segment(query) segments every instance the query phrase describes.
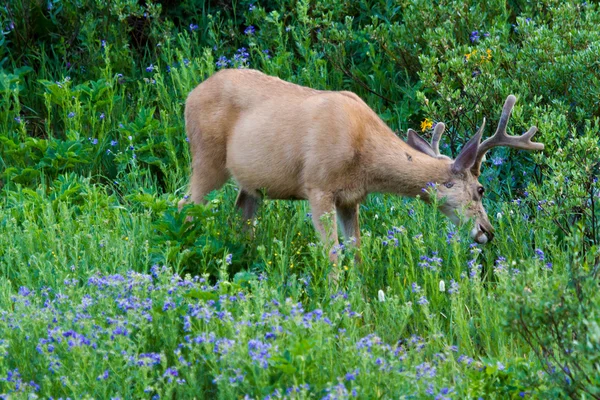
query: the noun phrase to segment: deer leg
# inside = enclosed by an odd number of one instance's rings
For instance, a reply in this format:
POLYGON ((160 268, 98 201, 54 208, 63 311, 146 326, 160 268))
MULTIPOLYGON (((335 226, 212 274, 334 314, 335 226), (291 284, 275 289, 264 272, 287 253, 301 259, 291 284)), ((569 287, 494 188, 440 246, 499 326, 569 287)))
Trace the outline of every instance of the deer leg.
POLYGON ((250 228, 250 224, 258 208, 260 200, 250 194, 246 190, 240 189, 236 202, 236 207, 242 211, 243 224, 243 228, 246 230, 250 228))
POLYGON ((337 226, 335 216, 329 219, 329 224, 325 219, 327 215, 335 213, 335 203, 333 194, 320 191, 311 191, 308 196, 312 214, 313 223, 316 229, 320 234, 325 247, 329 253, 329 259, 334 266, 329 276, 332 281, 337 282, 339 273, 339 268, 337 262, 338 257, 336 251, 338 244, 337 226))
POLYGON ((192 171, 190 179, 190 196, 179 201, 178 206, 180 210, 186 204, 190 202, 198 204, 205 204, 206 202, 205 196, 213 190, 218 189, 223 186, 229 177, 229 173, 224 166, 221 166, 216 163, 212 163, 208 160, 204 160, 192 166, 192 171))
MULTIPOLYGON (((360 238, 359 215, 359 204, 353 205, 337 205, 337 213, 342 229, 346 241, 350 241, 356 248, 360 248, 360 238)), ((356 263, 360 265, 361 261, 360 253, 357 251, 354 258, 356 263)))
POLYGON ((359 203, 354 205, 342 206, 338 205, 336 208, 339 221, 341 225, 344 236, 347 240, 351 240, 356 247, 360 246, 359 214, 359 203))

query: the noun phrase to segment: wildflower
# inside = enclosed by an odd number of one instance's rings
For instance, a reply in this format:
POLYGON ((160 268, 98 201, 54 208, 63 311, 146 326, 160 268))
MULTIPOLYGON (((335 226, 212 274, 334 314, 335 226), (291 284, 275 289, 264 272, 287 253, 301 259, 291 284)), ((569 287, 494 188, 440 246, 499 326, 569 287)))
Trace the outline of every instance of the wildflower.
POLYGON ((19 289, 18 294, 21 296, 25 297, 29 296, 32 292, 26 287, 25 286, 21 286, 19 289))
POLYGON ((249 35, 249 36, 254 35, 255 31, 255 27, 251 25, 244 30, 244 34, 249 35))
POLYGON ((75 113, 73 112, 69 112, 68 117, 69 118, 73 118, 75 115, 75 113))
POLYGON ((427 130, 432 128, 433 126, 433 122, 431 119, 427 118, 421 122, 421 131, 425 132, 427 130))
POLYGON ((105 114, 103 113, 101 113, 99 117, 100 120, 104 120, 105 118, 105 114))
POLYGON ((431 365, 429 362, 425 362, 421 364, 420 364, 415 367, 416 371, 416 379, 418 380, 423 377, 427 376, 431 378, 435 377, 437 373, 436 367, 431 365))
POLYGON ((449 245, 451 243, 453 239, 456 234, 457 233, 453 231, 449 231, 448 233, 447 231, 447 236, 446 240, 449 245))
POLYGON ((21 123, 21 120, 20 116, 16 116, 15 118, 14 116, 14 120, 19 124, 21 123))
POLYGON ((356 369, 352 372, 350 372, 345 375, 346 382, 347 381, 352 381, 356 380, 356 378, 359 372, 359 369, 356 369))
POLYGON ((435 392, 433 384, 429 384, 427 389, 426 390, 426 394, 433 396, 435 393, 435 392))
POLYGON ((445 292, 446 288, 445 290, 445 282, 442 280, 440 280, 439 285, 439 291, 441 292, 445 292))
POLYGON ((270 343, 266 343, 259 340, 252 339, 248 343, 248 352, 252 360, 260 365, 265 370, 268 366, 268 360, 271 356, 269 352, 272 346, 270 343))
POLYGON ((190 22, 189 28, 191 32, 193 32, 197 30, 198 29, 198 25, 191 23, 190 22))
POLYGON ((218 354, 222 356, 226 355, 229 351, 235 344, 235 340, 230 340, 226 338, 222 338, 215 341, 214 347, 213 349, 214 353, 218 354))
POLYGON ((385 294, 383 290, 379 290, 378 293, 378 298, 379 302, 385 302, 385 294))
POLYGON ((118 144, 118 141, 116 140, 111 140, 110 144, 113 148, 114 147, 118 144))
POLYGON ((251 12, 255 9, 255 5, 254 4, 250 4, 249 7, 249 11, 251 11, 251 12))
POLYGON ((412 292, 415 293, 419 293, 421 291, 421 287, 415 282, 413 282, 412 285, 412 292))
POLYGON ((216 66, 219 68, 224 68, 228 66, 230 62, 225 56, 221 56, 216 63, 216 66))
POLYGON ((102 375, 99 375, 96 379, 100 381, 100 380, 104 380, 108 379, 109 375, 109 371, 107 370, 105 370, 102 375))
POLYGON ((146 68, 146 72, 153 72, 153 71, 155 67, 154 68, 153 64, 151 64, 147 67, 146 68))
POLYGON ((232 262, 232 254, 228 254, 225 259, 227 265, 230 265, 232 262))
POLYGON ((480 38, 479 32, 476 30, 474 31, 472 31, 470 35, 470 41, 473 43, 477 42, 480 38))
POLYGON ((104 48, 106 47, 106 40, 101 40, 101 47, 104 48))
POLYGON ((537 257, 540 261, 544 261, 545 258, 544 253, 541 249, 537 248, 535 251, 537 257))
POLYGON ((500 157, 496 157, 492 159, 492 161, 493 165, 498 166, 502 164, 504 160, 500 157))
POLYGON ((471 278, 475 278, 480 273, 482 269, 482 265, 480 264, 476 264, 476 260, 474 259, 473 259, 468 262, 469 272, 470 270, 469 275, 471 278))
POLYGON ((449 294, 455 294, 459 292, 459 284, 455 281, 452 278, 450 281, 450 287, 448 291, 449 294))
POLYGON ((426 305, 430 303, 429 302, 426 298, 425 296, 421 296, 417 302, 418 304, 424 306, 422 305, 426 305))

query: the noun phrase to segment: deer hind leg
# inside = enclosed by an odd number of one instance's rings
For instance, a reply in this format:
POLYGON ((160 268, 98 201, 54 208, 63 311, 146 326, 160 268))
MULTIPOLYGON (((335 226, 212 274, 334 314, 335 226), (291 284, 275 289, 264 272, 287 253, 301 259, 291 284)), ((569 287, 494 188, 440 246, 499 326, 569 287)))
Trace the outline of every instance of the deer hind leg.
POLYGON ((360 246, 359 214, 359 203, 354 205, 339 205, 336 207, 337 213, 338 218, 341 225, 344 236, 347 240, 351 240, 357 247, 360 246))
MULTIPOLYGON (((359 213, 359 203, 354 205, 338 205, 336 208, 338 217, 345 239, 352 242, 354 246, 358 248, 360 245, 359 213)), ((360 264, 361 261, 360 254, 356 251, 355 256, 355 261, 360 264)))
POLYGON ((241 188, 236 201, 236 207, 242 211, 243 225, 244 229, 249 229, 251 221, 255 215, 259 205, 260 200, 241 188))
POLYGON ((320 234, 325 247, 329 252, 329 258, 332 263, 337 263, 337 252, 338 240, 336 219, 334 214, 335 210, 335 204, 333 194, 320 191, 311 191, 308 196, 310 205, 311 207, 313 223, 316 229, 320 234), (333 217, 329 219, 330 223, 326 223, 325 219, 329 213, 333 217))
POLYGON ((193 162, 192 171, 190 179, 190 196, 186 199, 182 199, 178 204, 180 210, 186 203, 190 202, 198 204, 206 204, 205 196, 213 190, 221 188, 229 178, 229 174, 225 167, 224 162, 219 162, 208 157, 204 158, 199 155, 194 156, 201 159, 197 162, 193 162))

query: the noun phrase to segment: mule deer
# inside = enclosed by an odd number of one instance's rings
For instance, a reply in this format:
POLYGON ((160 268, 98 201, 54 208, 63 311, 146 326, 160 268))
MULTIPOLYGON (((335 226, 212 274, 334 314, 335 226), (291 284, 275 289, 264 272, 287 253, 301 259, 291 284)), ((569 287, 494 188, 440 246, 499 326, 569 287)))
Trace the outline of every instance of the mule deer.
MULTIPOLYGON (((327 232, 320 217, 335 210, 345 237, 354 239, 360 244, 359 219, 359 204, 370 192, 383 192, 412 197, 419 195, 428 202, 428 194, 422 191, 430 182, 439 184, 436 194, 442 200, 440 208, 455 224, 460 222, 459 213, 474 223, 471 235, 476 242, 485 243, 493 237, 493 230, 482 203, 484 188, 478 181, 482 159, 488 150, 499 145, 528 150, 542 150, 545 145, 529 141, 538 129, 534 126, 521 136, 507 136, 506 126, 516 99, 512 94, 506 100, 496 133, 480 144, 485 121, 473 138, 467 142, 455 161, 439 153, 439 140, 445 128, 443 123, 436 124, 431 145, 409 129, 407 142, 402 141, 378 116, 371 108, 354 93, 346 91, 320 91, 286 82, 254 70, 228 69, 219 71, 195 88, 188 96, 185 109, 186 128, 192 155, 192 168, 189 200, 199 204, 209 192, 220 187, 232 176, 240 187, 236 203, 247 221, 253 217, 262 193, 272 199, 305 199, 309 201, 314 225, 329 249, 338 243, 337 229, 334 218, 332 229, 327 232)), ((334 260, 336 255, 331 251, 330 258, 334 260)), ((179 206, 183 206, 187 200, 181 200, 179 206)))

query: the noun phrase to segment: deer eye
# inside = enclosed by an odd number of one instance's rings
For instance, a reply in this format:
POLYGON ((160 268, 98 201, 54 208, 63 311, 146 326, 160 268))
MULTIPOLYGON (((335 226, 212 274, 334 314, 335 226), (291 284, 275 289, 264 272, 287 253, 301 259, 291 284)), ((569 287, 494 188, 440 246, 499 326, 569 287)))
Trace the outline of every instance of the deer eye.
POLYGON ((484 187, 480 186, 477 190, 479 195, 482 196, 483 196, 483 195, 485 191, 484 187))
POLYGON ((446 182, 445 184, 444 182, 444 186, 447 188, 452 188, 454 186, 454 182, 446 182))

